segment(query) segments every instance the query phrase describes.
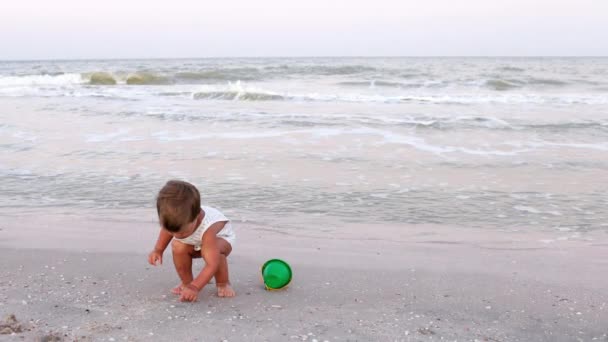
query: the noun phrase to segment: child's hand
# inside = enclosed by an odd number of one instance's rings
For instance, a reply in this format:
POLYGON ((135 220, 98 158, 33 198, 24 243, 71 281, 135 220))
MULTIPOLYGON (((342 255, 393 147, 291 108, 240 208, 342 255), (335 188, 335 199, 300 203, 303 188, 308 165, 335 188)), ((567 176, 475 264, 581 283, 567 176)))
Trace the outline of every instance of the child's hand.
POLYGON ((197 300, 200 289, 196 288, 194 285, 190 284, 184 287, 181 292, 180 301, 185 302, 192 302, 197 300))
POLYGON ((156 266, 157 265, 157 261, 161 266, 162 264, 162 252, 161 252, 157 250, 153 250, 148 256, 148 260, 149 264, 156 266))

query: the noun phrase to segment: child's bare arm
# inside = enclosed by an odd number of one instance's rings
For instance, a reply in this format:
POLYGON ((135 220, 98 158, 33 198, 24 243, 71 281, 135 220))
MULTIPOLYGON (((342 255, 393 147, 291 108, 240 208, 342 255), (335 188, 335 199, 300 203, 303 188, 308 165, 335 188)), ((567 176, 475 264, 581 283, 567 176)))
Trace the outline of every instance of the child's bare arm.
POLYGON ((157 250, 161 252, 165 252, 164 251, 174 236, 169 233, 165 229, 161 228, 159 234, 157 241, 155 245, 154 250, 157 250))
POLYGON ((148 257, 149 264, 156 265, 157 260, 162 265, 162 255, 164 251, 172 239, 173 237, 171 234, 161 227, 157 241, 153 250, 148 257))

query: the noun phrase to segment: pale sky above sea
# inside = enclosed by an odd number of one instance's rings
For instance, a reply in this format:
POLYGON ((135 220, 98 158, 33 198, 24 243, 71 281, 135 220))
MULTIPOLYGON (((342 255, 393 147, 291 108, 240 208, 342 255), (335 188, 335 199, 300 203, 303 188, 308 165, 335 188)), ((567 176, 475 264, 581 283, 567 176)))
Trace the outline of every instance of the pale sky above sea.
POLYGON ((608 56, 608 0, 305 0, 236 0, 224 1, 182 0, 163 1, 151 0, 21 0, 4 1, 0 9, 0 60, 40 59, 147 58, 309 56, 608 56))

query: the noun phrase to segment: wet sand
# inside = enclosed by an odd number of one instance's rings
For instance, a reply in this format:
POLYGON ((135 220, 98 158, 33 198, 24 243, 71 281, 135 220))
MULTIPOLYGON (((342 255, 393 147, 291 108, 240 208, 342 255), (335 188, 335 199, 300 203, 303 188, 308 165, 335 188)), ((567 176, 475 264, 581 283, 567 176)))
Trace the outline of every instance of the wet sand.
POLYGON ((13 314, 22 331, 0 335, 0 340, 157 341, 173 340, 190 341, 423 341, 427 340, 494 341, 608 341, 608 237, 605 232, 571 233, 479 230, 440 226, 392 225, 355 225, 304 230, 293 227, 268 227, 255 222, 236 222, 238 241, 229 259, 231 278, 238 297, 230 299, 217 298, 214 285, 207 285, 196 303, 180 303, 168 290, 178 282, 167 250, 162 268, 147 265, 146 256, 155 239, 156 226, 148 209, 136 214, 118 213, 100 218, 92 214, 14 215, 5 210, 0 228, 0 310, 3 317, 13 314), (288 261, 294 270, 294 280, 286 290, 266 292, 260 283, 259 268, 266 259, 278 257, 288 261))

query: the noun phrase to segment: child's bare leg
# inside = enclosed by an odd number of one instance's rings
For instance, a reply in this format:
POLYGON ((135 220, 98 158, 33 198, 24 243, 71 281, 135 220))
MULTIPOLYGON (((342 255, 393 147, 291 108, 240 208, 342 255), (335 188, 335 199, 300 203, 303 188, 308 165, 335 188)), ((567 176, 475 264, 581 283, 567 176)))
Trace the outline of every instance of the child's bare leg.
POLYGON ((235 296, 235 292, 232 288, 229 280, 229 276, 227 258, 231 251, 233 247, 227 241, 222 238, 217 238, 217 244, 220 251, 220 261, 218 269, 214 276, 216 281, 217 293, 219 297, 231 297, 235 296))
MULTIPOLYGON (((179 277, 181 281, 181 284, 172 289, 171 292, 175 294, 180 295, 183 287, 193 281, 192 264, 192 260, 197 253, 192 245, 185 244, 176 240, 172 240, 172 251, 174 264, 179 277)), ((200 252, 198 252, 199 258, 200 256, 200 252)))

